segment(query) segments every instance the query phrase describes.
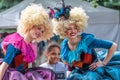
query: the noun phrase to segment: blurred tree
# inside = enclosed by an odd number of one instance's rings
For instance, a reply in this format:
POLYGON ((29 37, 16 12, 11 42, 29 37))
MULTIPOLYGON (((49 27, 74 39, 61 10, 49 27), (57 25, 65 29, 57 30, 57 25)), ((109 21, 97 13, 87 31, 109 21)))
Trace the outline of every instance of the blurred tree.
POLYGON ((104 0, 106 1, 102 0, 100 2, 100 0, 97 2, 101 5, 106 7, 115 9, 120 10, 120 0, 104 0))
POLYGON ((0 0, 0 12, 5 10, 19 3, 20 2, 24 0, 0 0))
POLYGON ((85 1, 89 2, 96 8, 98 5, 97 1, 99 0, 83 0, 81 1, 85 1))
POLYGON ((82 1, 87 1, 93 4, 94 7, 97 7, 99 5, 106 7, 115 9, 120 10, 120 0, 84 0, 82 1))
MULTIPOLYGON (((94 7, 98 7, 96 6, 99 5, 109 8, 115 9, 119 11, 119 20, 120 18, 120 0, 84 0, 82 1, 87 1, 93 4, 94 7)), ((120 21, 119 22, 120 24, 120 21)))

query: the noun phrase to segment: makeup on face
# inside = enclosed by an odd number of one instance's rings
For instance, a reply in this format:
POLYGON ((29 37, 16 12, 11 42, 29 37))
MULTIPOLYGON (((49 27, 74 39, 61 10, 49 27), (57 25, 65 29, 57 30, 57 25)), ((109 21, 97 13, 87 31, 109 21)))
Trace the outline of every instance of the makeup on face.
POLYGON ((78 33, 77 27, 73 24, 70 24, 68 28, 66 28, 66 34, 68 38, 73 38, 77 37, 78 33))
POLYGON ((44 26, 42 25, 34 25, 32 29, 30 31, 31 37, 35 39, 41 37, 43 35, 44 31, 44 26))

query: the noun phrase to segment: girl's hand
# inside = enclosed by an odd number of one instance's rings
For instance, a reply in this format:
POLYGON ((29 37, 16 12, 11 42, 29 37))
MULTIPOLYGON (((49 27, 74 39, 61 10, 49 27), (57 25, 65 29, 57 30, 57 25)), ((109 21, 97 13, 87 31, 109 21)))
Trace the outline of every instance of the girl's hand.
POLYGON ((93 62, 89 67, 89 69, 94 71, 95 70, 99 67, 105 66, 106 64, 106 63, 100 60, 97 61, 99 62, 93 62))

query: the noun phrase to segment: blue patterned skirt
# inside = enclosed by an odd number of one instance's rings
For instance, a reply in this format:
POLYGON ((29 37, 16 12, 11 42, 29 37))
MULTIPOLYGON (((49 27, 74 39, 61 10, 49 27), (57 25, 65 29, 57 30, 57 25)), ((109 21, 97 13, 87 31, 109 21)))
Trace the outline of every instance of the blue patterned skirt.
MULTIPOLYGON (((88 69, 74 69, 70 74, 67 80, 120 80, 120 52, 118 51, 117 53, 116 51, 109 63, 105 66, 97 68, 95 71, 92 71, 88 69)), ((99 54, 102 56, 104 57, 101 57, 102 61, 104 58, 105 54, 106 55, 104 52, 104 56, 103 54, 99 54)))

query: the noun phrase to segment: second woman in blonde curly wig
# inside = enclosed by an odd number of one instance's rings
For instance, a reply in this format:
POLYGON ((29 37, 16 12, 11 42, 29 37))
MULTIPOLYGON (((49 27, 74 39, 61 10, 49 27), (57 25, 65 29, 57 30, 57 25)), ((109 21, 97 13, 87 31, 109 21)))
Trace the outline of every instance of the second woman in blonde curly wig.
MULTIPOLYGON (((113 55, 115 51, 117 48, 117 44, 114 42, 100 39, 96 38, 93 34, 85 33, 83 32, 85 28, 87 25, 88 16, 86 14, 83 9, 79 7, 76 7, 72 9, 71 10, 69 13, 69 17, 68 19, 64 19, 60 17, 54 24, 55 26, 54 31, 62 38, 64 38, 61 43, 60 48, 60 56, 61 60, 65 62, 67 64, 68 68, 67 75, 68 75, 67 80, 96 80, 100 79, 101 80, 105 78, 110 79, 112 79, 114 76, 117 80, 118 79, 120 78, 116 76, 110 72, 108 71, 109 75, 114 75, 109 77, 106 73, 105 70, 106 72, 109 66, 111 69, 110 71, 112 71, 116 70, 116 75, 119 71, 119 69, 115 68, 116 65, 119 66, 119 64, 115 63, 116 64, 111 66, 111 65, 107 63, 111 63, 111 61, 114 61, 114 57, 113 55), (107 49, 106 56, 104 56, 96 52, 95 49, 99 49, 97 48, 103 49, 107 49), (107 68, 106 66, 107 64, 107 68)), ((120 61, 119 59, 118 61, 120 61)))
POLYGON ((55 20, 54 18, 53 22, 54 28, 54 32, 60 36, 61 38, 65 38, 66 37, 65 32, 67 28, 70 24, 75 24, 77 28, 78 31, 80 32, 84 31, 84 30, 87 25, 87 21, 89 17, 87 16, 84 10, 80 7, 73 7, 75 8, 71 9, 69 16, 69 19, 63 20, 55 20))

